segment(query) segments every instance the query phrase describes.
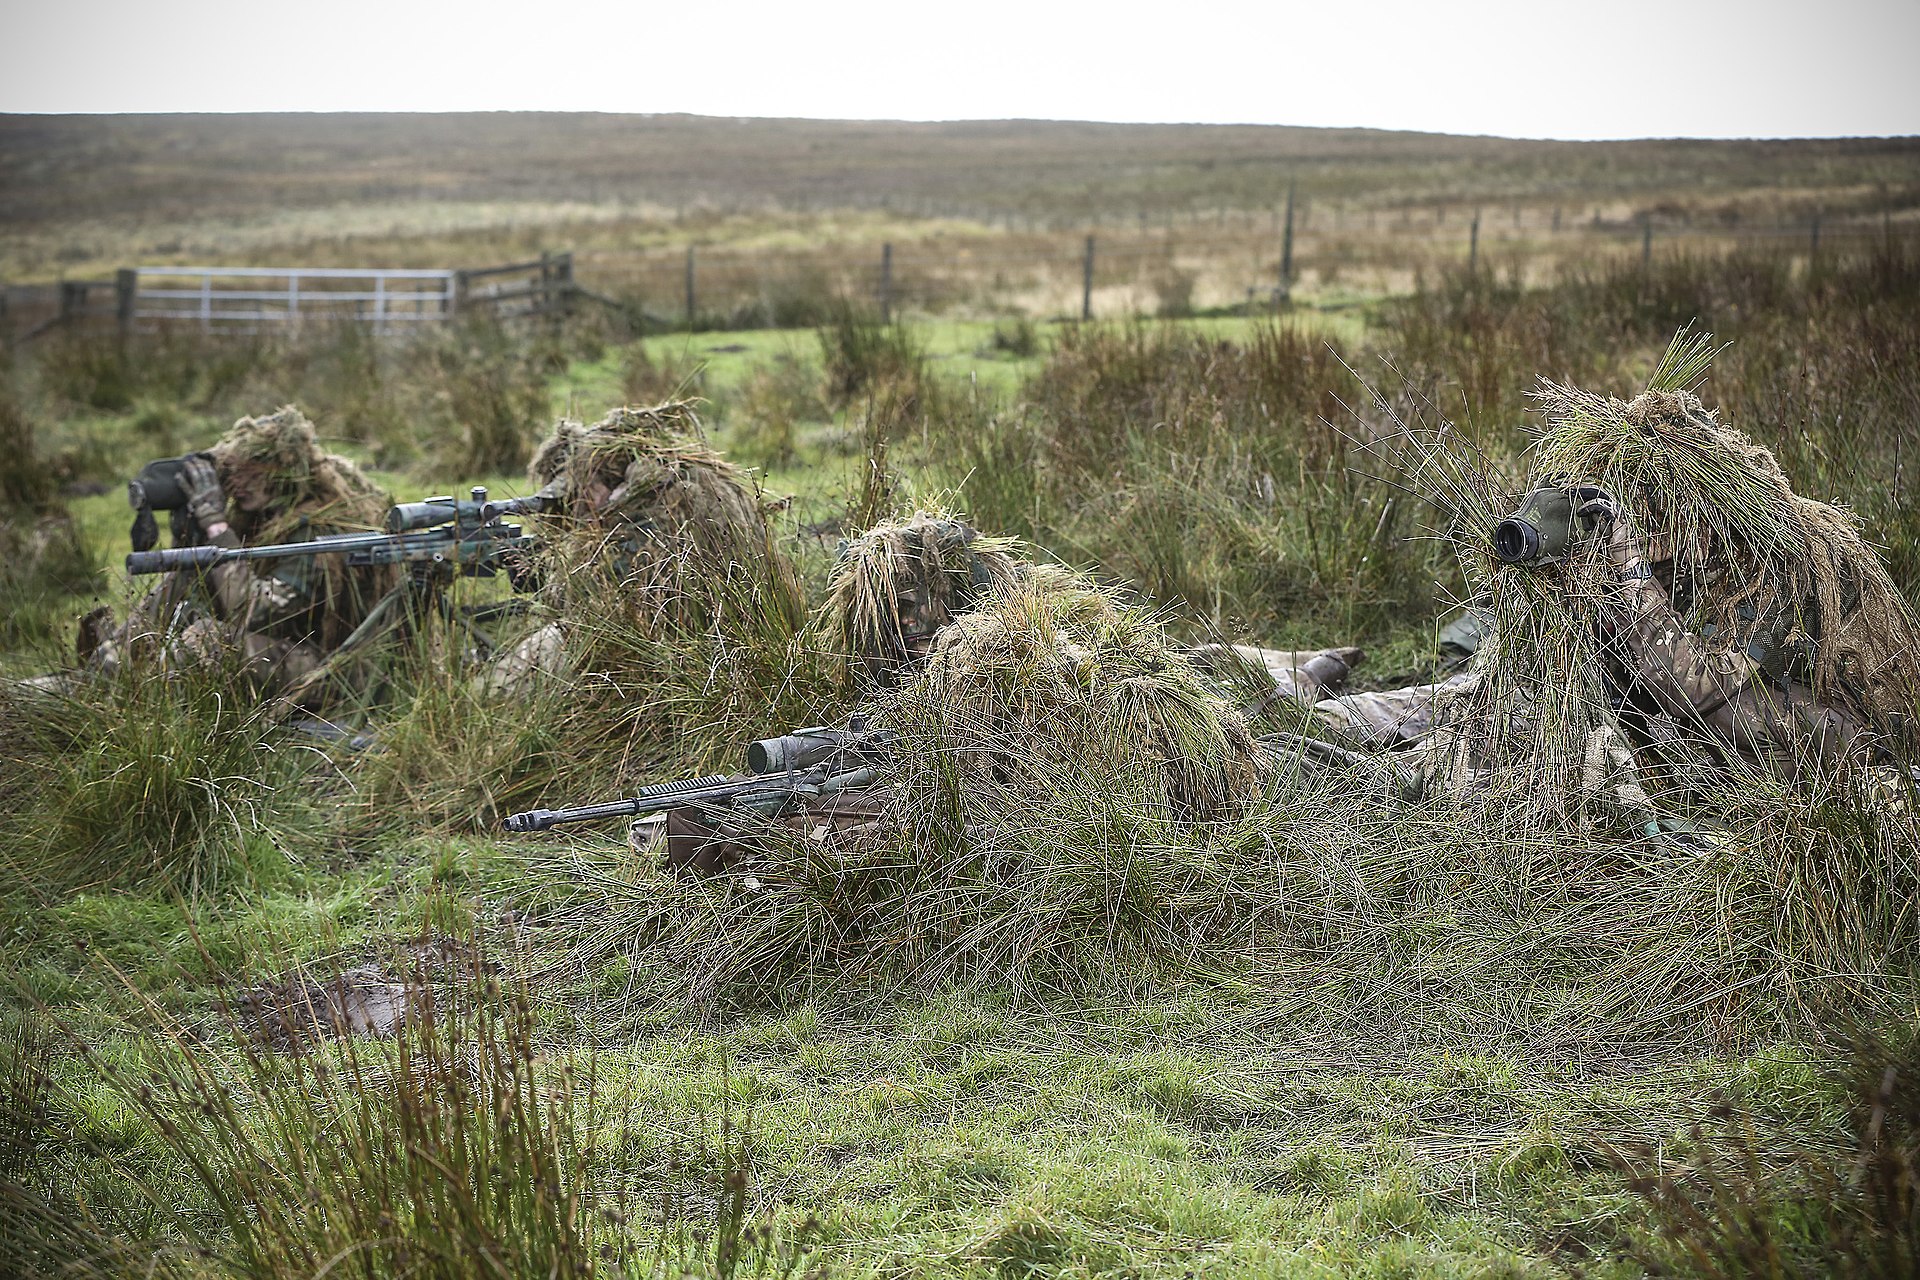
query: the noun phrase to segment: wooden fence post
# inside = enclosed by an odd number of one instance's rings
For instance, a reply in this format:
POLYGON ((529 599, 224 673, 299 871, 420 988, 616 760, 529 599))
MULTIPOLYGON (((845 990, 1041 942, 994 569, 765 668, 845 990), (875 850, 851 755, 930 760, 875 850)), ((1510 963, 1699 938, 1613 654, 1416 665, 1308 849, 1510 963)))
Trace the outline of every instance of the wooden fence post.
POLYGON ((1477 272, 1478 243, 1480 230, 1481 218, 1480 210, 1475 210, 1470 225, 1470 237, 1468 271, 1470 277, 1474 276, 1477 272))
POLYGON ((1643 277, 1650 275, 1653 228, 1651 215, 1642 215, 1642 271, 1643 277))
POLYGON ((1283 304, 1290 301, 1293 278, 1293 253, 1295 202, 1295 184, 1290 181, 1288 188, 1285 208, 1279 280, 1278 299, 1283 304))
POLYGON ((1817 207, 1813 212, 1810 227, 1809 260, 1811 265, 1818 255, 1820 246, 1821 224, 1821 212, 1817 207))
POLYGON ((1090 233, 1085 240, 1083 267, 1083 293, 1081 317, 1083 321, 1091 320, 1091 303, 1094 275, 1095 253, 1095 237, 1090 233))
POLYGON ((137 272, 132 269, 120 268, 115 272, 115 313, 117 327, 123 334, 131 329, 135 316, 135 308, 138 286, 137 272))
POLYGON ((696 251, 694 246, 688 245, 685 267, 685 297, 686 321, 689 332, 695 327, 697 311, 696 286, 696 251))
POLYGON ((891 324, 892 298, 892 246, 890 242, 884 242, 882 248, 879 296, 880 315, 883 324, 891 324))
POLYGON ((470 285, 468 273, 465 269, 457 269, 448 282, 448 291, 442 300, 442 310, 445 315, 452 316, 458 313, 465 303, 470 285))

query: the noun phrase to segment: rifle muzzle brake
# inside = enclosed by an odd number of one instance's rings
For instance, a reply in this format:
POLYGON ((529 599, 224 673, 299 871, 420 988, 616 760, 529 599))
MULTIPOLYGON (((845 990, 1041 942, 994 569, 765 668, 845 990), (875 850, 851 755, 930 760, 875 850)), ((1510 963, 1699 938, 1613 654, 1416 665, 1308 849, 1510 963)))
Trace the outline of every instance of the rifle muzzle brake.
POLYGON ((536 809, 509 815, 503 822, 504 829, 509 832, 522 833, 547 830, 553 826, 558 811, 547 809, 536 809))

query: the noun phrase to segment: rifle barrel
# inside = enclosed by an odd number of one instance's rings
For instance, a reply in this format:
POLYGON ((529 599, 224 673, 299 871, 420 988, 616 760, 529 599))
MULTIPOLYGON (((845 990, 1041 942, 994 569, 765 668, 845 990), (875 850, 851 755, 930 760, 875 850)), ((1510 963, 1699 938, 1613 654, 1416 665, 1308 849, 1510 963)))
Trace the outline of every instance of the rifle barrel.
POLYGON ((539 809, 509 815, 504 821, 504 828, 511 832, 544 831, 561 824, 633 816, 667 807, 726 799, 751 790, 764 789, 771 779, 756 777, 712 776, 654 785, 643 789, 630 798, 555 810, 539 809))
POLYGON ((364 533, 327 536, 296 543, 233 547, 209 545, 128 553, 125 570, 131 575, 158 573, 189 568, 204 568, 233 561, 288 558, 307 555, 344 554, 378 547, 408 536, 377 533, 364 533))

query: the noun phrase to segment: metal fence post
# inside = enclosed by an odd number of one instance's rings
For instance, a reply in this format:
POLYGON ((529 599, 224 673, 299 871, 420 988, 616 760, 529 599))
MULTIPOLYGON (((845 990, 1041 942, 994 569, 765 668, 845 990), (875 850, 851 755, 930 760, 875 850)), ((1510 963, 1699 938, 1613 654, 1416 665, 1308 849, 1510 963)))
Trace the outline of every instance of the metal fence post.
POLYGON ((1476 210, 1470 224, 1470 235, 1468 273, 1470 277, 1477 274, 1478 241, 1480 232, 1481 218, 1480 210, 1476 210))
POLYGON ((890 242, 883 242, 880 275, 879 304, 882 324, 891 323, 892 299, 892 256, 893 248, 890 242))
POLYGON ((685 266, 685 302, 687 327, 690 331, 695 327, 697 311, 696 302, 696 251, 694 246, 688 245, 685 266))

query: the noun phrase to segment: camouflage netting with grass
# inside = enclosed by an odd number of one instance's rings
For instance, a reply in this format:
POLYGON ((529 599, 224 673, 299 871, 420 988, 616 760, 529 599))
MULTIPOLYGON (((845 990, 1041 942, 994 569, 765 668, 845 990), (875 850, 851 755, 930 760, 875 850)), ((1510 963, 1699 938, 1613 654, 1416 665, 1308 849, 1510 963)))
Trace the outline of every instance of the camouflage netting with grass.
MULTIPOLYGON (((902 732, 927 751, 946 757, 965 792, 994 796, 995 805, 1042 804, 1073 785, 1106 784, 1128 792, 1173 819, 1207 821, 1245 813, 1257 798, 1265 757, 1238 711, 1223 700, 1207 678, 1165 635, 1156 617, 1065 571, 1042 568, 940 631, 923 674, 901 689, 888 714, 902 732)), ((967 822, 993 820, 969 796, 967 822)))

